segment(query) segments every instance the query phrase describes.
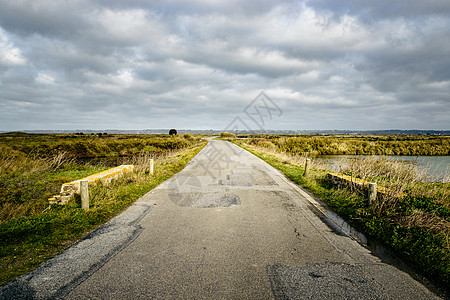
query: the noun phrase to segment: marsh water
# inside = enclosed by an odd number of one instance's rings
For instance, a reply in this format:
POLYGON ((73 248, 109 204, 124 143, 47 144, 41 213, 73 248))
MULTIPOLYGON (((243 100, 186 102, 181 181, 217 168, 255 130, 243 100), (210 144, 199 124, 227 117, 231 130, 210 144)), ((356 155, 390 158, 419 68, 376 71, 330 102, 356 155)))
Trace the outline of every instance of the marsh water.
MULTIPOLYGON (((450 182, 450 156, 384 156, 385 158, 399 161, 408 164, 412 164, 416 166, 420 169, 425 170, 430 178, 429 181, 441 181, 450 182)), ((314 159, 323 164, 329 169, 333 171, 338 172, 345 166, 349 164, 352 160, 364 158, 368 156, 356 155, 325 155, 314 158, 314 159)))

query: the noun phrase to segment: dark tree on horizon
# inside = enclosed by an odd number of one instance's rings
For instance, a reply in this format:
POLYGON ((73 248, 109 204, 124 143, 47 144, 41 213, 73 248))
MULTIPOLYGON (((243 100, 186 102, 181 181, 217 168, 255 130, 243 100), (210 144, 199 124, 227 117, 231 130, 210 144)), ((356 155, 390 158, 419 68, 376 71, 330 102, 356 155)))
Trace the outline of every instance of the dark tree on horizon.
POLYGON ((169 134, 172 135, 177 135, 177 133, 176 129, 170 129, 169 134))

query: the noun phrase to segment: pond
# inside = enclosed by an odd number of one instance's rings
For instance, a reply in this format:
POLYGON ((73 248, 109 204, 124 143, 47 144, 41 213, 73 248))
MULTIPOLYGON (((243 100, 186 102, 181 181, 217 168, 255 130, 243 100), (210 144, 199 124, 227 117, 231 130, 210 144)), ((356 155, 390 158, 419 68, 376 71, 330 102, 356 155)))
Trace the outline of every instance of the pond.
MULTIPOLYGON (((416 165, 420 169, 425 170, 430 177, 430 181, 439 181, 450 182, 450 156, 385 156, 386 158, 416 165)), ((368 156, 356 155, 322 155, 313 159, 323 164, 329 169, 336 172, 339 172, 341 168, 349 164, 351 160, 363 158, 368 156)))

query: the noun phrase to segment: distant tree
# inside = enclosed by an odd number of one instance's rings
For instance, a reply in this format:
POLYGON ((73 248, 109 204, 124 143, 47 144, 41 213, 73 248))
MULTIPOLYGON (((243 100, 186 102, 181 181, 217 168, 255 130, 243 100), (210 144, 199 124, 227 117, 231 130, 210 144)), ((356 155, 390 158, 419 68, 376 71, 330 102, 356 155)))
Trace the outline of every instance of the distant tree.
POLYGON ((177 135, 177 133, 176 129, 170 129, 169 134, 172 135, 177 135))

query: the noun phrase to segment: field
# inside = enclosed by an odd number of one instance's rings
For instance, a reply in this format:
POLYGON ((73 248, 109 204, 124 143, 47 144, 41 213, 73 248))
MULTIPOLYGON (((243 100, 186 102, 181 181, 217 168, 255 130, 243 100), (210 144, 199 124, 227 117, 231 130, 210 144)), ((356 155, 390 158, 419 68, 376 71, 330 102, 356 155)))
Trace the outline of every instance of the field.
POLYGON ((183 168, 188 161, 207 143, 202 137, 188 134, 173 136, 161 135, 48 135, 12 133, 0 135, 0 284, 4 284, 15 277, 30 270, 67 247, 91 230, 103 223, 157 185, 183 168), (91 189, 91 209, 85 212, 81 207, 79 199, 75 198, 69 205, 63 206, 55 205, 49 206, 47 198, 58 193, 63 183, 87 176, 120 164, 135 164, 135 173, 117 180, 106 186, 99 184, 91 189), (155 159, 155 174, 151 177, 148 171, 150 158, 155 159))
POLYGON ((260 145, 267 148, 293 154, 301 154, 305 156, 328 155, 408 155, 412 156, 443 155, 450 155, 450 136, 417 136, 412 135, 396 136, 382 136, 375 135, 371 136, 361 135, 334 135, 312 136, 305 135, 300 136, 272 135, 243 135, 249 139, 249 143, 255 145, 260 145))
POLYGON ((407 136, 320 136, 294 137, 259 135, 252 135, 245 139, 236 139, 232 136, 225 137, 263 159, 286 174, 293 181, 303 186, 325 202, 333 210, 353 226, 373 239, 380 242, 404 259, 418 272, 445 288, 450 287, 450 182, 423 182, 424 175, 414 166, 378 157, 368 155, 363 159, 357 160, 342 171, 346 174, 385 186, 398 193, 405 193, 404 197, 397 197, 392 194, 382 197, 372 205, 368 205, 367 195, 358 189, 330 184, 327 179, 327 172, 322 164, 314 162, 314 156, 320 154, 354 154, 359 153, 382 154, 390 153, 400 155, 413 153, 422 155, 426 154, 448 155, 450 150, 449 137, 407 136), (311 157, 312 168, 308 177, 303 176, 306 157, 311 157), (429 147, 426 151, 420 148, 429 147))

